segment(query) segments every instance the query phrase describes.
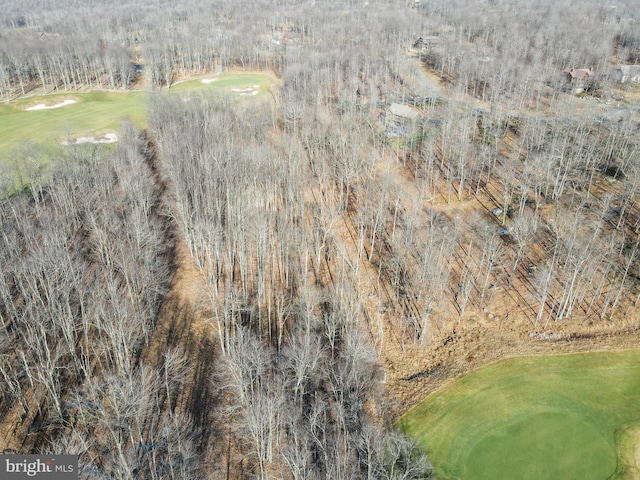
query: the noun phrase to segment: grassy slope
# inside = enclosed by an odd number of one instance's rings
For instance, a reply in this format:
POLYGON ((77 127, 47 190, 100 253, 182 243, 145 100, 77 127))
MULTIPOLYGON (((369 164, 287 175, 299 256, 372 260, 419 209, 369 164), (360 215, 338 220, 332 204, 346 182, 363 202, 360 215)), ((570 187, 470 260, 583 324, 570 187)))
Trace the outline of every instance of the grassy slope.
MULTIPOLYGON (((440 479, 510 479, 514 478, 604 480, 616 470, 616 438, 625 426, 640 419, 640 351, 511 359, 486 366, 457 380, 429 397, 408 412, 399 423, 428 450, 440 479)), ((621 462, 616 478, 624 478, 625 467, 621 462)))

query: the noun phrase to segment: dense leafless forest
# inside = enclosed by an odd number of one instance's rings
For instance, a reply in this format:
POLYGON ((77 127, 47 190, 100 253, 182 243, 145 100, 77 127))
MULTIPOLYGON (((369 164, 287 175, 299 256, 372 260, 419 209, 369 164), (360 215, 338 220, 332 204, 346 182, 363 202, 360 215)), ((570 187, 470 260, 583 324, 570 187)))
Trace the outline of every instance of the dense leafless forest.
POLYGON ((625 345, 638 332, 640 295, 639 118, 640 85, 620 77, 620 66, 640 64, 640 12, 635 2, 482 0, 201 2, 194 0, 164 2, 3 0, 0 18, 0 96, 4 101, 35 93, 104 89, 152 89, 145 129, 124 121, 117 145, 22 146, 2 161, 3 194, 0 203, 0 447, 8 452, 80 454, 81 478, 174 478, 395 479, 430 478, 427 457, 391 425, 397 414, 446 379, 502 355, 625 345), (279 79, 271 94, 243 102, 219 94, 195 93, 186 98, 166 94, 175 80, 220 69, 270 72, 279 79))

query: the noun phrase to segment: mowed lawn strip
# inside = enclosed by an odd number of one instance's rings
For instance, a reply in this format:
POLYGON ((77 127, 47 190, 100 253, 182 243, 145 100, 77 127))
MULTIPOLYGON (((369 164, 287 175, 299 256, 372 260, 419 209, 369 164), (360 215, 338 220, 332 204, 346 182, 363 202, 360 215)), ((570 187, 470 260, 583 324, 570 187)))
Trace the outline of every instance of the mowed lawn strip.
POLYGON ((624 473, 628 469, 615 457, 620 455, 616 441, 620 431, 640 419, 640 351, 627 351, 511 359, 488 365, 457 380, 427 398, 408 412, 399 422, 399 426, 416 438, 427 451, 441 480, 456 480, 534 478, 573 480, 606 480, 618 469, 614 478, 625 478, 624 473))

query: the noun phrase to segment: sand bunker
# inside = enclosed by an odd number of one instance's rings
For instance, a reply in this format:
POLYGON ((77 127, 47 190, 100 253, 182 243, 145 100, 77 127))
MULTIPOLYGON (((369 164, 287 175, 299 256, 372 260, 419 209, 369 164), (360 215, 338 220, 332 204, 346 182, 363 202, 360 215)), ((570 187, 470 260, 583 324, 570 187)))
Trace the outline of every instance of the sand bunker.
POLYGON ((232 91, 237 93, 241 96, 249 96, 249 95, 253 96, 258 94, 259 92, 259 85, 252 85, 251 87, 243 88, 232 88, 232 91))
POLYGON ((218 79, 216 78, 212 78, 214 79, 202 79, 201 82, 206 84, 214 82, 218 79))
POLYGON ((73 139, 70 141, 65 141, 61 142, 62 145, 77 144, 89 143, 98 144, 109 143, 113 143, 118 141, 117 135, 114 133, 109 133, 99 137, 91 136, 80 137, 73 139))
POLYGON ((76 100, 66 100, 62 102, 54 105, 39 104, 25 109, 27 111, 41 110, 50 109, 60 108, 68 105, 76 103, 76 100))

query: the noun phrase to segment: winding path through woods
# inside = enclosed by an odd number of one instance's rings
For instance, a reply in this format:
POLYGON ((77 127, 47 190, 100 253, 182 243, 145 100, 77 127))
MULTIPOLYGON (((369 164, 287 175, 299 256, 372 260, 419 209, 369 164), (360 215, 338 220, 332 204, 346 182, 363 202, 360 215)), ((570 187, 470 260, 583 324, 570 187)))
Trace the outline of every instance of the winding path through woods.
POLYGON ((429 92, 428 95, 436 100, 454 104, 477 113, 488 114, 498 111, 504 115, 524 119, 529 119, 545 121, 576 121, 587 118, 595 118, 602 122, 618 122, 628 115, 636 115, 636 120, 640 121, 640 104, 626 107, 615 107, 611 109, 602 104, 598 104, 601 110, 598 114, 592 110, 580 114, 558 115, 547 115, 539 113, 526 113, 501 107, 486 106, 486 103, 469 96, 444 93, 442 88, 426 75, 424 69, 419 60, 412 58, 408 66, 420 86, 429 92))

